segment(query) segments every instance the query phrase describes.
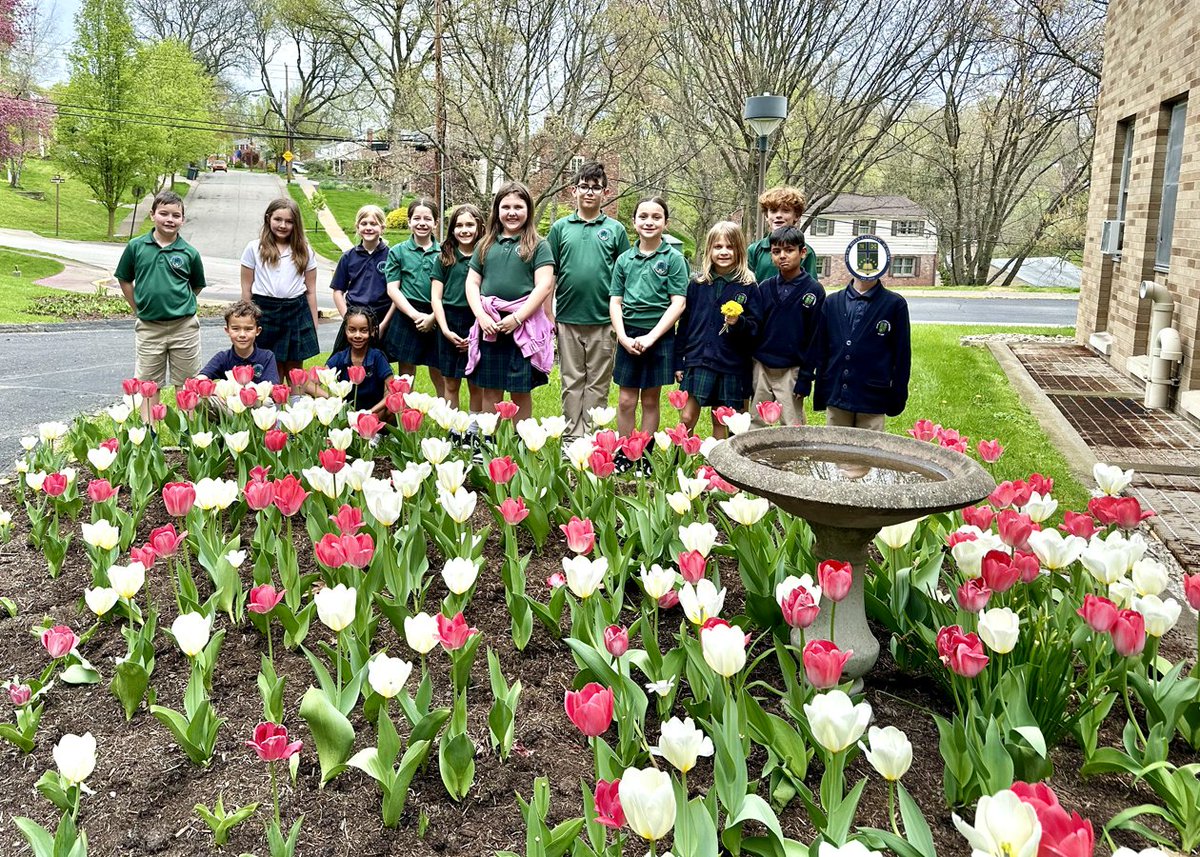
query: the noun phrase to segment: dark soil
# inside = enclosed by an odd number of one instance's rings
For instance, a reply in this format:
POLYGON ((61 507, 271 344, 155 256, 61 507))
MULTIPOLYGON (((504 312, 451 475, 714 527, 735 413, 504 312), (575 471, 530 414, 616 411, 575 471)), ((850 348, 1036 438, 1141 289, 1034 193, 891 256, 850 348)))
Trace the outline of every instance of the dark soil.
MULTIPOLYGON (((141 707, 128 724, 107 685, 114 659, 126 652, 117 624, 103 623, 82 652, 105 675, 103 684, 87 687, 56 686, 50 691, 34 751, 26 757, 6 742, 0 749, 0 854, 25 854, 23 841, 10 821, 21 814, 52 827, 57 811, 33 789, 42 772, 54 767, 51 751, 62 734, 91 731, 98 741, 98 763, 80 817, 94 855, 189 855, 267 853, 262 825, 270 816, 268 768, 243 744, 263 717, 255 680, 267 641, 247 622, 238 628, 219 618, 227 633, 214 676, 212 700, 224 723, 215 759, 208 768, 197 768, 175 745, 169 731, 141 707), (234 831, 229 845, 219 853, 193 805, 212 804, 222 794, 227 809, 259 801, 258 815, 234 831)), ((287 726, 305 743, 296 784, 281 778, 284 825, 304 814, 299 855, 489 855, 499 848, 523 853, 525 832, 514 794, 530 795, 535 776, 551 780, 551 822, 582 815, 580 782, 593 783, 591 752, 563 713, 563 697, 577 671, 568 650, 535 622, 533 638, 523 653, 513 647, 500 577, 501 547, 493 532, 483 574, 466 616, 500 657, 507 679, 520 678, 524 688, 516 721, 516 748, 505 764, 489 750, 486 718, 491 701, 484 651, 478 653, 471 691, 469 732, 478 749, 475 786, 461 804, 447 798, 435 760, 413 782, 405 814, 396 830, 381 827, 379 791, 369 777, 352 768, 321 789, 315 747, 297 711, 302 694, 315 679, 304 656, 276 646, 276 669, 286 677, 287 726)), ((76 536, 59 579, 49 580, 42 557, 26 544, 27 520, 19 513, 13 541, 0 549, 0 593, 17 601, 18 616, 0 618, 0 677, 36 675, 45 665, 45 654, 29 629, 46 617, 82 632, 94 619, 82 603, 82 590, 90 584, 89 564, 76 536)), ((915 745, 914 764, 903 782, 927 815, 942 857, 968 853, 943 801, 937 731, 929 712, 948 714, 949 708, 932 681, 900 673, 885 652, 865 683, 876 723, 899 725, 915 745)), ((1068 740, 1055 751, 1053 784, 1065 806, 1091 819, 1098 831, 1111 816, 1134 803, 1154 802, 1149 790, 1117 777, 1080 778, 1081 753, 1068 740)), ((160 633, 152 682, 160 704, 180 708, 188 673, 186 658, 160 633)), ((848 784, 865 777, 867 785, 856 821, 859 825, 888 828, 886 786, 861 756, 847 771, 848 784)), ((544 581, 567 551, 557 531, 528 568, 530 593, 545 598, 544 581)), ((808 843, 814 835, 798 799, 779 814, 786 833, 808 843)), ((436 649, 429 657, 437 704, 449 705, 448 657, 436 649)), ((159 565, 150 574, 163 626, 176 614, 159 565)), ((730 561, 722 559, 722 581, 730 588, 726 612, 733 616, 742 600, 740 581, 730 561)), ((372 649, 412 656, 384 619, 372 649)), ((139 523, 139 540, 168 519, 157 501, 139 523)), ((363 719, 360 707, 351 717, 358 735, 356 749, 374 744, 374 728, 363 719)), ((711 761, 703 761, 689 779, 694 794, 711 784, 711 761)), ((295 528, 302 568, 315 563, 303 526, 295 528)), ((1102 742, 1119 745, 1122 721, 1113 714, 1102 742)), ((662 625, 663 643, 667 645, 682 614, 677 611, 662 625)), ((754 676, 779 685, 772 658, 754 676)), ((307 645, 332 637, 315 619, 307 645)), ((765 759, 760 751, 750 761, 752 779, 765 759)), ((816 791, 821 767, 810 768, 809 785, 816 791)), ((0 507, 18 509, 15 499, 5 491, 0 507)), ((640 856, 645 849, 629 844, 626 854, 640 856)), ((476 526, 490 522, 481 506, 476 526)), ((652 722, 646 730, 653 741, 659 728, 652 722)), ((442 596, 440 580, 429 597, 442 596)))

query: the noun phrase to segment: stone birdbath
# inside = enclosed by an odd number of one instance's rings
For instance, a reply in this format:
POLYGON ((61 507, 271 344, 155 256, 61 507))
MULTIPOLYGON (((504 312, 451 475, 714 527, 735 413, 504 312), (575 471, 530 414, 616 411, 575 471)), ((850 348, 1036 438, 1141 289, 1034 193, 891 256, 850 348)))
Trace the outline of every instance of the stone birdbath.
MULTIPOLYGON (((795 426, 754 430, 735 436, 713 448, 707 460, 727 482, 770 501, 782 510, 806 520, 815 534, 814 554, 817 560, 835 559, 852 563, 853 587, 837 608, 834 643, 842 650, 853 649, 844 674, 858 681, 878 659, 879 645, 867 625, 864 604, 864 577, 868 562, 868 547, 881 528, 930 514, 963 508, 988 497, 996 483, 980 465, 965 455, 907 437, 853 428, 814 426, 795 426)), ((807 631, 808 639, 829 639, 830 602, 823 598, 817 621, 807 631)))

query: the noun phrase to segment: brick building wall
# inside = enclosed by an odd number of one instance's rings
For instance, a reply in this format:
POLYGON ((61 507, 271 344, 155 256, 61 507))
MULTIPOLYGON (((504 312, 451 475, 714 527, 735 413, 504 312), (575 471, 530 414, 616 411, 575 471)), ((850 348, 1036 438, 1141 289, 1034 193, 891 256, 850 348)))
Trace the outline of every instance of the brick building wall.
POLYGON ((1165 285, 1176 301, 1174 325, 1184 340, 1180 391, 1200 390, 1200 193, 1200 9, 1194 0, 1111 0, 1106 28, 1103 79, 1099 103, 1077 331, 1078 340, 1109 352, 1109 360, 1119 369, 1140 374, 1149 345, 1150 303, 1139 299, 1139 284, 1146 279, 1165 285), (1171 249, 1167 265, 1156 265, 1164 185, 1168 172, 1168 138, 1174 106, 1186 102, 1171 249), (1104 222, 1119 219, 1124 195, 1124 235, 1119 254, 1102 252, 1101 235, 1104 222))

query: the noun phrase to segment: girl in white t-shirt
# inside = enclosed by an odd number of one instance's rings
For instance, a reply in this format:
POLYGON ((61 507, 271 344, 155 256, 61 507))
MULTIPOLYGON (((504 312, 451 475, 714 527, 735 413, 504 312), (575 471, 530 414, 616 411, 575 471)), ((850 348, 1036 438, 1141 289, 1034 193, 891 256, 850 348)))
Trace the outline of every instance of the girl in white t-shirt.
POLYGON ((287 383, 290 370, 301 368, 304 361, 320 351, 316 330, 318 315, 316 295, 316 261, 314 252, 306 240, 299 207, 290 197, 271 201, 266 210, 260 237, 247 245, 242 256, 241 287, 243 299, 252 301, 262 309, 261 331, 255 344, 274 353, 282 382, 287 383))

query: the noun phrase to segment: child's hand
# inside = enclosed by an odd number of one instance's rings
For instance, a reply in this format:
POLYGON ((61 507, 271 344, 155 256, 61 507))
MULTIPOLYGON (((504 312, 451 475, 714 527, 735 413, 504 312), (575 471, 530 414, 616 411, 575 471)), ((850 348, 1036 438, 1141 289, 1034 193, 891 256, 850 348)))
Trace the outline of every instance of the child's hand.
POLYGON ((724 318, 725 326, 728 327, 735 325, 738 322, 739 316, 735 315, 725 315, 724 318))
POLYGON ((654 345, 655 340, 648 335, 644 335, 635 339, 634 344, 638 354, 641 354, 654 345))
POLYGON ((417 330, 422 333, 429 332, 436 323, 436 317, 431 313, 427 314, 421 314, 414 320, 414 324, 417 330))
POLYGON ((684 374, 683 370, 674 372, 675 378, 677 384, 682 382, 684 374))
POLYGON ((639 353, 637 349, 635 340, 631 339, 627 336, 623 336, 619 338, 620 345, 629 353, 635 355, 639 353))
POLYGON ((514 313, 506 316, 498 323, 498 330, 506 334, 512 334, 521 324, 514 313))
POLYGON ((457 350, 462 351, 468 350, 469 346, 469 340, 451 332, 448 338, 449 338, 457 350))

